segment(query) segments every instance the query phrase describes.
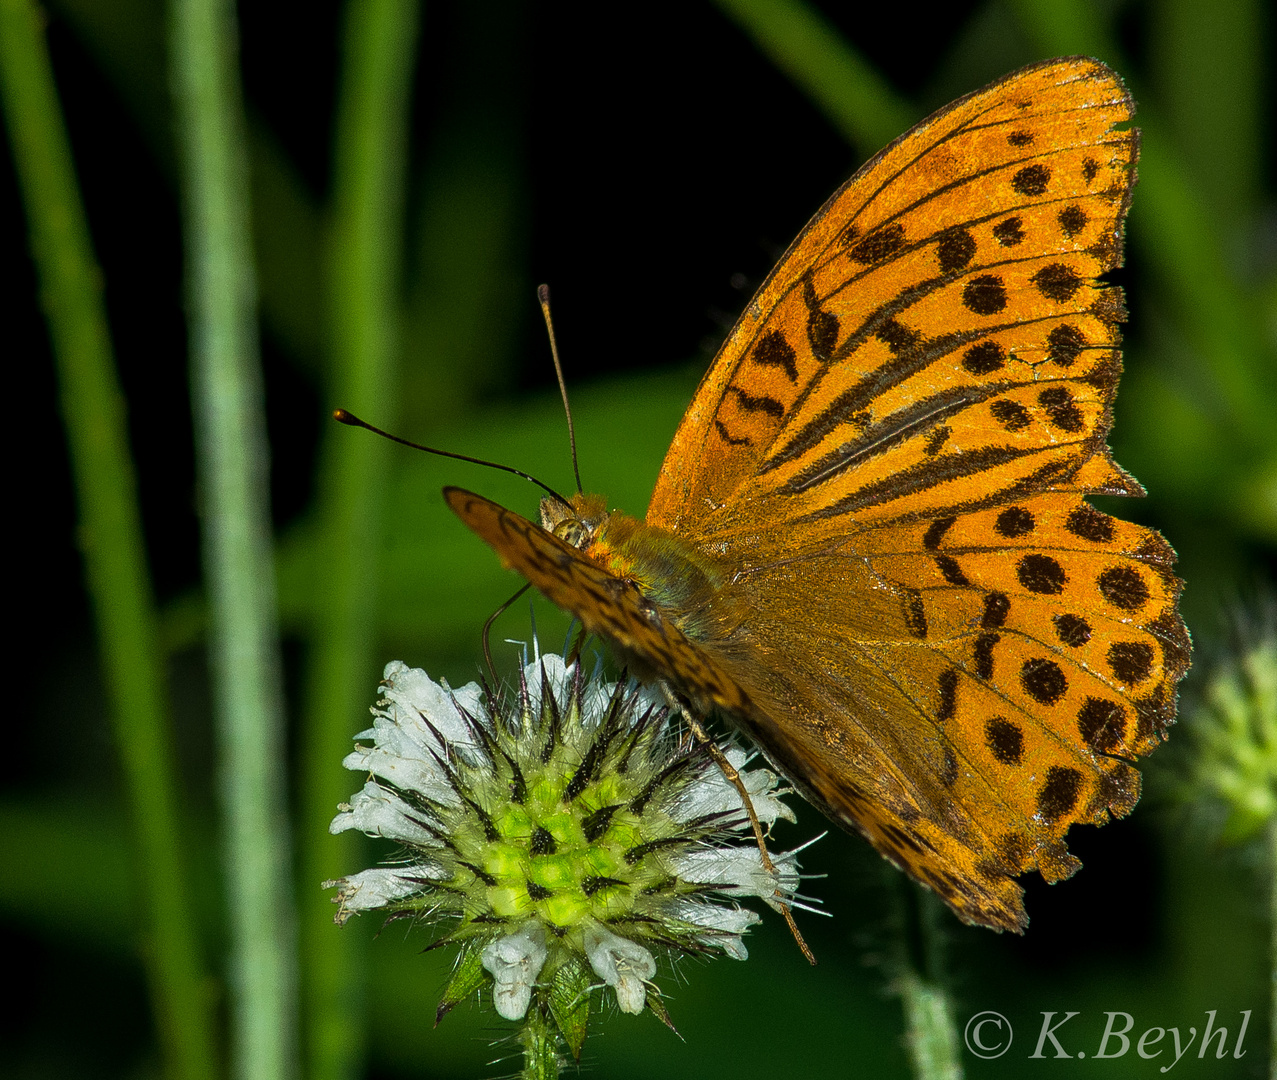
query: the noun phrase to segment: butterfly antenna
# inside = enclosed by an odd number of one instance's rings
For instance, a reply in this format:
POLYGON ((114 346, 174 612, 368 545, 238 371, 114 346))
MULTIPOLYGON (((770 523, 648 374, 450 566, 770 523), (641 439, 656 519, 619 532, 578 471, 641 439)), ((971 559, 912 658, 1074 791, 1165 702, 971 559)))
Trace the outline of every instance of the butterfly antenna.
POLYGON ((543 284, 538 287, 538 298, 546 325, 549 338, 553 361, 565 410, 571 450, 571 455, 578 493, 583 491, 579 469, 573 423, 565 381, 560 361, 550 308, 549 285, 543 284))
POLYGON ((535 477, 514 467, 461 454, 441 450, 416 443, 389 433, 363 420, 344 409, 336 409, 333 413, 333 418, 339 422, 350 426, 361 427, 389 440, 405 446, 435 455, 463 461, 508 472, 525 479, 539 487, 551 497, 566 507, 571 505, 569 500, 535 477))

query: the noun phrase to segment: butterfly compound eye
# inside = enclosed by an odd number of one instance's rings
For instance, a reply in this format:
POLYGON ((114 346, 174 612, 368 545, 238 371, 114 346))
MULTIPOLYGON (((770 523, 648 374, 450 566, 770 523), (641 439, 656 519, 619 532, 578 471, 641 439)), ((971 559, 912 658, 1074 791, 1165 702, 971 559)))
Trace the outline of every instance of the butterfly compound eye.
POLYGON ((540 505, 540 515, 542 527, 573 547, 579 549, 587 547, 607 518, 606 504, 602 496, 580 493, 576 493, 566 504, 556 499, 542 498, 540 505))

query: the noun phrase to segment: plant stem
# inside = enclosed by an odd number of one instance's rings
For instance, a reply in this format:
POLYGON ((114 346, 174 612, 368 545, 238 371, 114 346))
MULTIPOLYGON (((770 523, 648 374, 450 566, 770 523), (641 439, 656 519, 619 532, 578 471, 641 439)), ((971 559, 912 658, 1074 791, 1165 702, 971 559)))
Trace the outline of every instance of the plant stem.
POLYGON ((944 975, 944 931, 941 923, 947 916, 941 903, 932 892, 901 882, 902 908, 914 917, 905 919, 906 926, 902 941, 900 973, 896 981, 904 1012, 906 1046, 916 1080, 962 1080, 961 1052, 944 975))
POLYGON ((247 1080, 286 1080, 297 1072, 297 1029, 294 904, 291 886, 281 669, 277 638, 263 393, 255 325, 255 285, 250 252, 247 165, 244 148, 242 106, 235 63, 236 37, 234 8, 230 0, 171 0, 171 62, 183 175, 192 387, 198 473, 202 489, 204 563, 210 602, 210 657, 219 745, 231 945, 232 1075, 247 1080))
MULTIPOLYGON (((326 827, 349 789, 342 763, 375 680, 374 653, 377 640, 378 559, 388 454, 384 444, 333 423, 324 440, 319 482, 323 545, 323 602, 318 608, 308 672, 303 754, 302 896, 308 1074, 314 1080, 340 1080, 360 1073, 363 1048, 360 938, 332 927, 332 904, 317 884, 353 871, 357 836, 329 837, 326 827)), ((410 96, 418 14, 417 0, 350 0, 347 9, 334 159, 335 191, 329 254, 333 350, 330 406, 341 406, 390 426, 390 387, 398 343, 399 279, 410 96)))
POLYGON ((1271 983, 1270 1020, 1270 1052, 1269 1063, 1270 1077, 1277 1077, 1277 818, 1272 818, 1268 826, 1268 864, 1270 896, 1270 975, 1271 983))
POLYGON ((559 1055, 557 1051, 557 1033, 547 1010, 534 998, 528 1010, 523 1030, 520 1034, 520 1040, 524 1048, 524 1067, 520 1075, 521 1080, 556 1080, 559 1075, 559 1055))
POLYGON ((162 1047, 173 1075, 188 1080, 210 1080, 218 1074, 211 1013, 185 868, 177 782, 157 616, 148 571, 122 393, 117 380, 101 284, 43 32, 44 15, 28 0, 0 0, 0 85, 60 387, 61 404, 76 489, 85 569, 139 856, 151 990, 162 1047))
POLYGON ((900 977, 899 986, 905 1015, 906 1045, 916 1080, 962 1080, 963 1072, 958 1041, 951 1014, 951 1008, 947 993, 936 984, 926 981, 911 970, 900 977))

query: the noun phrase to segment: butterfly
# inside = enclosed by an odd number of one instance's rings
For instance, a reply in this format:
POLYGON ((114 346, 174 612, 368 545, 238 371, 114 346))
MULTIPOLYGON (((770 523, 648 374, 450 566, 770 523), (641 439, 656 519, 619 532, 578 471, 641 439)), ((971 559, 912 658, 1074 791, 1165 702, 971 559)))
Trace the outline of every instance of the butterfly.
POLYGON ((542 500, 540 525, 467 490, 445 488, 448 505, 515 570, 615 649, 635 673, 660 682, 702 716, 717 713, 744 732, 809 801, 943 899, 964 922, 1018 932, 1028 926, 1017 876, 1034 869, 1053 883, 1080 867, 1064 843, 1068 827, 1127 815, 1138 799, 1141 778, 1131 762, 1164 740, 1190 653, 1170 546, 1154 531, 1094 510, 1085 495, 1143 495, 1142 487, 1115 464, 1105 443, 1120 369, 1121 290, 1097 279, 1120 263, 1139 147, 1131 97, 1116 74, 1096 60, 1075 56, 1027 66, 935 112, 872 158, 816 213, 772 271, 719 350, 676 431, 643 521, 608 509, 599 495, 542 500))

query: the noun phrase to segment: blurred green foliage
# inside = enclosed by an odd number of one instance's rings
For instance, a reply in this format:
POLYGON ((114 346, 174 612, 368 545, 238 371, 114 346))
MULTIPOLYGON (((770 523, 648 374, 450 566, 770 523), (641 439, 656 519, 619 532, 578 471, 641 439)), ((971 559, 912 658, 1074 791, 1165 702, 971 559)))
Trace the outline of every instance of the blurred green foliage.
MULTIPOLYGON (((665 448, 707 360, 696 351, 749 297, 727 278, 759 279, 812 209, 903 123, 1024 63, 1077 50, 1098 55, 1130 80, 1146 147, 1128 233, 1126 373, 1116 406, 1115 456, 1150 489, 1149 499, 1112 508, 1160 528, 1180 552, 1186 617, 1200 640, 1214 637, 1222 612, 1268 586, 1277 536, 1277 246, 1274 239, 1272 14, 1260 0, 1158 0, 1145 4, 1005 1, 871 12, 832 3, 668 3, 580 18, 564 5, 488 0, 425 5, 421 14, 402 198, 386 224, 403 248, 379 294, 390 315, 393 377, 358 404, 370 420, 450 450, 513 464, 567 487, 566 438, 530 286, 549 278, 571 386, 585 484, 633 513, 644 507, 665 448)), ((478 626, 518 584, 442 505, 437 489, 454 482, 531 513, 537 492, 523 481, 379 444, 347 451, 369 435, 325 425, 352 360, 333 289, 338 210, 344 9, 333 3, 245 5, 240 9, 256 257, 274 471, 278 582, 295 752, 300 866, 332 863, 334 840, 315 828, 317 791, 354 789, 338 754, 313 750, 322 629, 349 609, 334 606, 337 551, 328 476, 347 452, 377 459, 368 614, 354 680, 366 687, 344 730, 360 731, 383 662, 398 657, 460 684, 478 675, 478 626)), ((16 314, 10 353, 31 383, 24 467, 13 482, 28 523, 17 563, 46 590, 19 602, 21 695, 0 815, 0 908, 10 955, 36 984, 18 1013, 0 1022, 0 1070, 11 1077, 149 1075, 162 1067, 141 977, 148 952, 134 832, 110 755, 106 708, 81 573, 42 326, 12 177, 3 188, 13 228, 4 263, 16 314)), ((1093 1061, 1108 1009, 1132 1013, 1136 1027, 1203 1027, 1208 1009, 1235 1033, 1240 1010, 1252 1010, 1244 1058, 1202 1061, 1194 1048, 1173 1069, 1186 1077, 1263 1076, 1269 1025, 1270 883, 1254 849, 1226 852, 1161 796, 1181 784, 1150 768, 1146 798, 1131 820, 1069 837, 1086 867, 1067 884, 1029 883, 1030 933, 1017 941, 950 924, 946 952, 959 1023, 984 1008, 1007 1015, 1019 1040, 1005 1059, 965 1061, 969 1077, 1152 1075, 1167 1059, 1093 1061), (1025 1060, 1046 1010, 1077 1010, 1070 1047, 1087 1061, 1025 1060)), ((215 814, 181 306, 176 164, 161 0, 49 0, 50 46, 111 315, 169 667, 192 880, 212 999, 225 1009, 224 933, 215 814)), ((899 1002, 887 993, 901 882, 858 841, 836 834, 813 849, 811 887, 833 916, 809 931, 821 965, 809 970, 776 920, 750 940, 751 960, 686 966, 669 1006, 683 1041, 649 1018, 606 1018, 585 1057, 602 1076, 908 1075, 899 1002)), ((308 965, 329 947, 334 994, 346 980, 347 1050, 306 1075, 500 1075, 515 1068, 510 1029, 465 1006, 431 1029, 447 958, 417 955, 426 938, 355 922, 339 935, 305 877, 298 885, 308 965)), ((532 605, 541 642, 557 648, 567 620, 540 600, 532 605)), ((531 634, 524 606, 499 621, 493 642, 531 634)), ((811 813, 781 843, 824 827, 811 813)), ((310 1025, 337 1005, 308 998, 310 1025)), ((349 849, 350 869, 381 853, 349 849)))

